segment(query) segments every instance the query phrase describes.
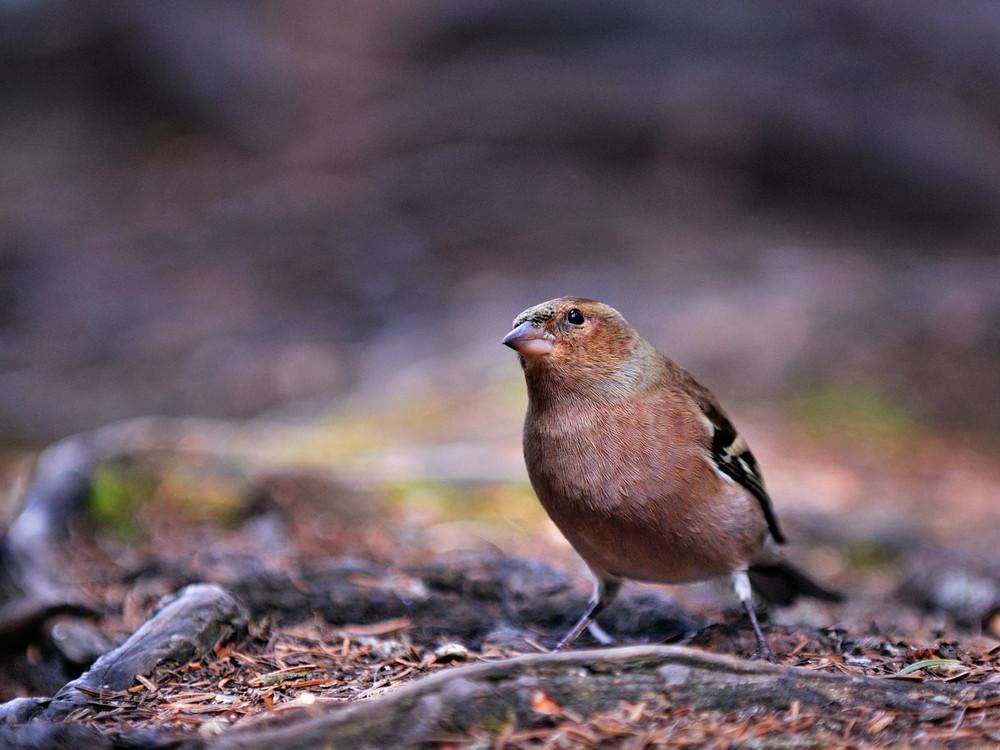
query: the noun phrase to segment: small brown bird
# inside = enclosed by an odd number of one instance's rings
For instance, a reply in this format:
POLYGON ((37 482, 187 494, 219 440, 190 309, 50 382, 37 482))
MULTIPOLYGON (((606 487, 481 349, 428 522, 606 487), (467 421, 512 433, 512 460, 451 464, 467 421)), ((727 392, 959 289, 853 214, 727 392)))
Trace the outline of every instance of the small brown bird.
POLYGON ((617 597, 623 579, 675 584, 699 581, 728 574, 757 635, 757 657, 774 658, 760 628, 752 600, 752 588, 773 604, 789 604, 801 594, 835 602, 842 597, 814 582, 782 557, 775 545, 784 541, 756 460, 712 394, 692 376, 646 342, 614 308, 586 298, 558 298, 522 311, 502 342, 519 353, 526 380, 529 400, 524 430, 524 454, 531 483, 545 510, 594 574, 597 583, 589 608, 554 650, 573 643, 588 625, 599 640, 607 639, 592 620, 617 597))

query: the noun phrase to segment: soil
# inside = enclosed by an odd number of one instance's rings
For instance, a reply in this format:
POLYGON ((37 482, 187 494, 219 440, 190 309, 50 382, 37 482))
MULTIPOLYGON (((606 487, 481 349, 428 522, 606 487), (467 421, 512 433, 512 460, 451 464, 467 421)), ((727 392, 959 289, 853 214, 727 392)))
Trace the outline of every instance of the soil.
MULTIPOLYGON (((96 657, 121 642, 152 615, 160 598, 195 582, 216 582, 247 606, 248 626, 187 663, 164 662, 121 692, 99 692, 61 721, 115 745, 152 747, 174 742, 212 743, 309 719, 355 704, 369 704, 430 676, 480 663, 502 664, 525 654, 544 654, 582 611, 590 591, 582 567, 541 516, 517 506, 534 500, 518 486, 491 482, 374 488, 322 470, 254 465, 189 453, 144 451, 100 465, 98 487, 129 487, 128 502, 114 524, 95 511, 96 489, 59 550, 61 571, 95 615, 56 614, 45 618, 4 648, 1 699, 52 694, 96 657), (68 643, 92 649, 74 655, 68 643)), ((898 462, 878 462, 858 447, 799 435, 786 445, 786 461, 815 470, 813 485, 842 504, 825 511, 780 508, 795 560, 848 597, 844 605, 806 603, 770 613, 765 628, 780 665, 807 672, 985 689, 1000 681, 1000 644, 996 627, 997 558, 978 555, 992 543, 979 523, 996 513, 995 507, 968 507, 943 519, 912 499, 912 470, 898 462), (844 490, 851 477, 860 498, 877 486, 898 513, 868 513, 844 490), (994 599, 961 601, 960 577, 993 587, 994 599)), ((661 692, 583 713, 537 690, 530 721, 438 731, 433 742, 443 746, 485 743, 509 748, 778 744, 959 746, 1000 741, 995 705, 981 695, 942 713, 881 704, 845 706, 834 712, 801 699, 777 708, 764 702, 726 709, 693 705, 661 692)), ((681 644, 709 655, 753 656, 754 635, 724 587, 631 585, 599 621, 620 645, 681 644)), ((973 486, 992 482, 999 467, 986 456, 957 442, 938 454, 940 473, 961 475, 973 486)), ((913 461, 942 445, 931 436, 912 439, 913 461)), ((179 443, 204 445, 206 432, 185 435, 179 443)), ((586 633, 573 651, 598 646, 586 633)), ((776 483, 784 493, 790 486, 779 470, 776 483)))

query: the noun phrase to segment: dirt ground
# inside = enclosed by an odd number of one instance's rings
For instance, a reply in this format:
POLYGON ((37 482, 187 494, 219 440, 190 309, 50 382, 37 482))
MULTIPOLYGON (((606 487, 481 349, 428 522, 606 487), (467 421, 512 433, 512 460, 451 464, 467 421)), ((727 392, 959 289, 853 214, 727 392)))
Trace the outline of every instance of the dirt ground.
MULTIPOLYGON (((519 467, 516 431, 480 445, 468 455, 492 456, 477 482, 469 463, 461 480, 406 474, 429 448, 427 420, 412 420, 402 407, 371 417, 387 438, 373 454, 342 452, 341 471, 275 461, 274 445, 288 447, 296 434, 300 458, 331 438, 325 431, 217 424, 179 439, 185 451, 143 451, 103 466, 95 475, 93 498, 63 551, 67 576, 96 610, 95 618, 54 618, 68 628, 87 624, 102 653, 145 622, 159 598, 193 582, 215 581, 252 604, 249 630, 189 664, 165 664, 125 693, 99 694, 65 721, 95 728, 115 742, 136 741, 136 732, 207 741, 231 728, 266 727, 268 722, 343 704, 370 701, 442 670, 546 651, 581 610, 590 591, 583 567, 550 525, 515 468, 501 480, 496 466, 519 467), (225 456, 204 448, 219 444, 219 434, 229 434, 225 456), (396 466, 376 482, 370 466, 396 466)), ((848 597, 843 605, 804 604, 771 613, 767 630, 780 664, 802 669, 901 680, 977 684, 1000 681, 997 559, 993 548, 998 509, 993 500, 1000 464, 966 436, 910 428, 903 434, 850 441, 794 423, 762 420, 749 428, 789 536, 791 557, 848 597)), ((583 716, 541 696, 533 725, 442 736, 441 746, 568 747, 742 746, 750 743, 819 742, 832 746, 953 746, 1000 741, 995 709, 985 705, 930 718, 878 705, 852 707, 849 715, 793 706, 784 711, 701 710, 665 697, 583 716)), ((755 640, 724 585, 700 584, 681 588, 633 585, 600 621, 621 645, 682 642, 705 652, 750 657, 755 640)), ((53 640, 53 621, 3 657, 2 699, 52 693, 74 670, 53 640)), ((357 446, 359 427, 353 415, 338 422, 336 438, 357 446)), ((456 405, 446 420, 453 427, 478 408, 456 405)), ((595 645, 586 635, 577 648, 595 645)))

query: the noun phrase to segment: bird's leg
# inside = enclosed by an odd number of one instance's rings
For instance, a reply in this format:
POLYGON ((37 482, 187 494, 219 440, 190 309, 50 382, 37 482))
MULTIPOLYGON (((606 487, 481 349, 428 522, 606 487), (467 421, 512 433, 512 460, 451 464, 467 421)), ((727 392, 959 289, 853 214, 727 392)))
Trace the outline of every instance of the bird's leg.
POLYGON ((592 622, 616 597, 621 587, 621 580, 615 579, 597 578, 593 595, 587 609, 573 627, 558 643, 552 650, 553 654, 565 647, 573 644, 582 633, 592 622))
POLYGON ((587 628, 593 638, 598 641, 601 645, 607 646, 615 644, 615 639, 609 634, 597 623, 596 619, 592 619, 589 623, 587 628))
POLYGON ((747 571, 733 571, 732 576, 732 583, 737 595, 740 599, 755 632, 757 640, 757 648, 753 658, 758 659, 765 659, 769 661, 775 661, 775 657, 760 627, 752 600, 752 588, 747 571))

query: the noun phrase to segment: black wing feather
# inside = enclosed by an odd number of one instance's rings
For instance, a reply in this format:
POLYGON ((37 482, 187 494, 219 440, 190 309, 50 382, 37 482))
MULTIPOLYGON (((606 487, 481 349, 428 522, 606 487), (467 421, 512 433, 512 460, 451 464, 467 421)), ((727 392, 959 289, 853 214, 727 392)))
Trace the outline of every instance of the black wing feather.
POLYGON ((712 425, 713 432, 710 447, 712 458, 720 470, 744 487, 759 501, 772 537, 779 543, 784 543, 786 539, 779 526, 770 497, 765 487, 759 466, 748 446, 727 417, 710 391, 688 373, 667 360, 669 366, 673 367, 678 377, 677 384, 693 398, 712 425))
POLYGON ((724 416, 716 412, 707 414, 714 427, 711 445, 712 458, 722 472, 736 481, 748 490, 759 501, 772 536, 776 542, 783 543, 787 540, 780 530, 770 497, 765 488, 759 465, 746 443, 724 416))

